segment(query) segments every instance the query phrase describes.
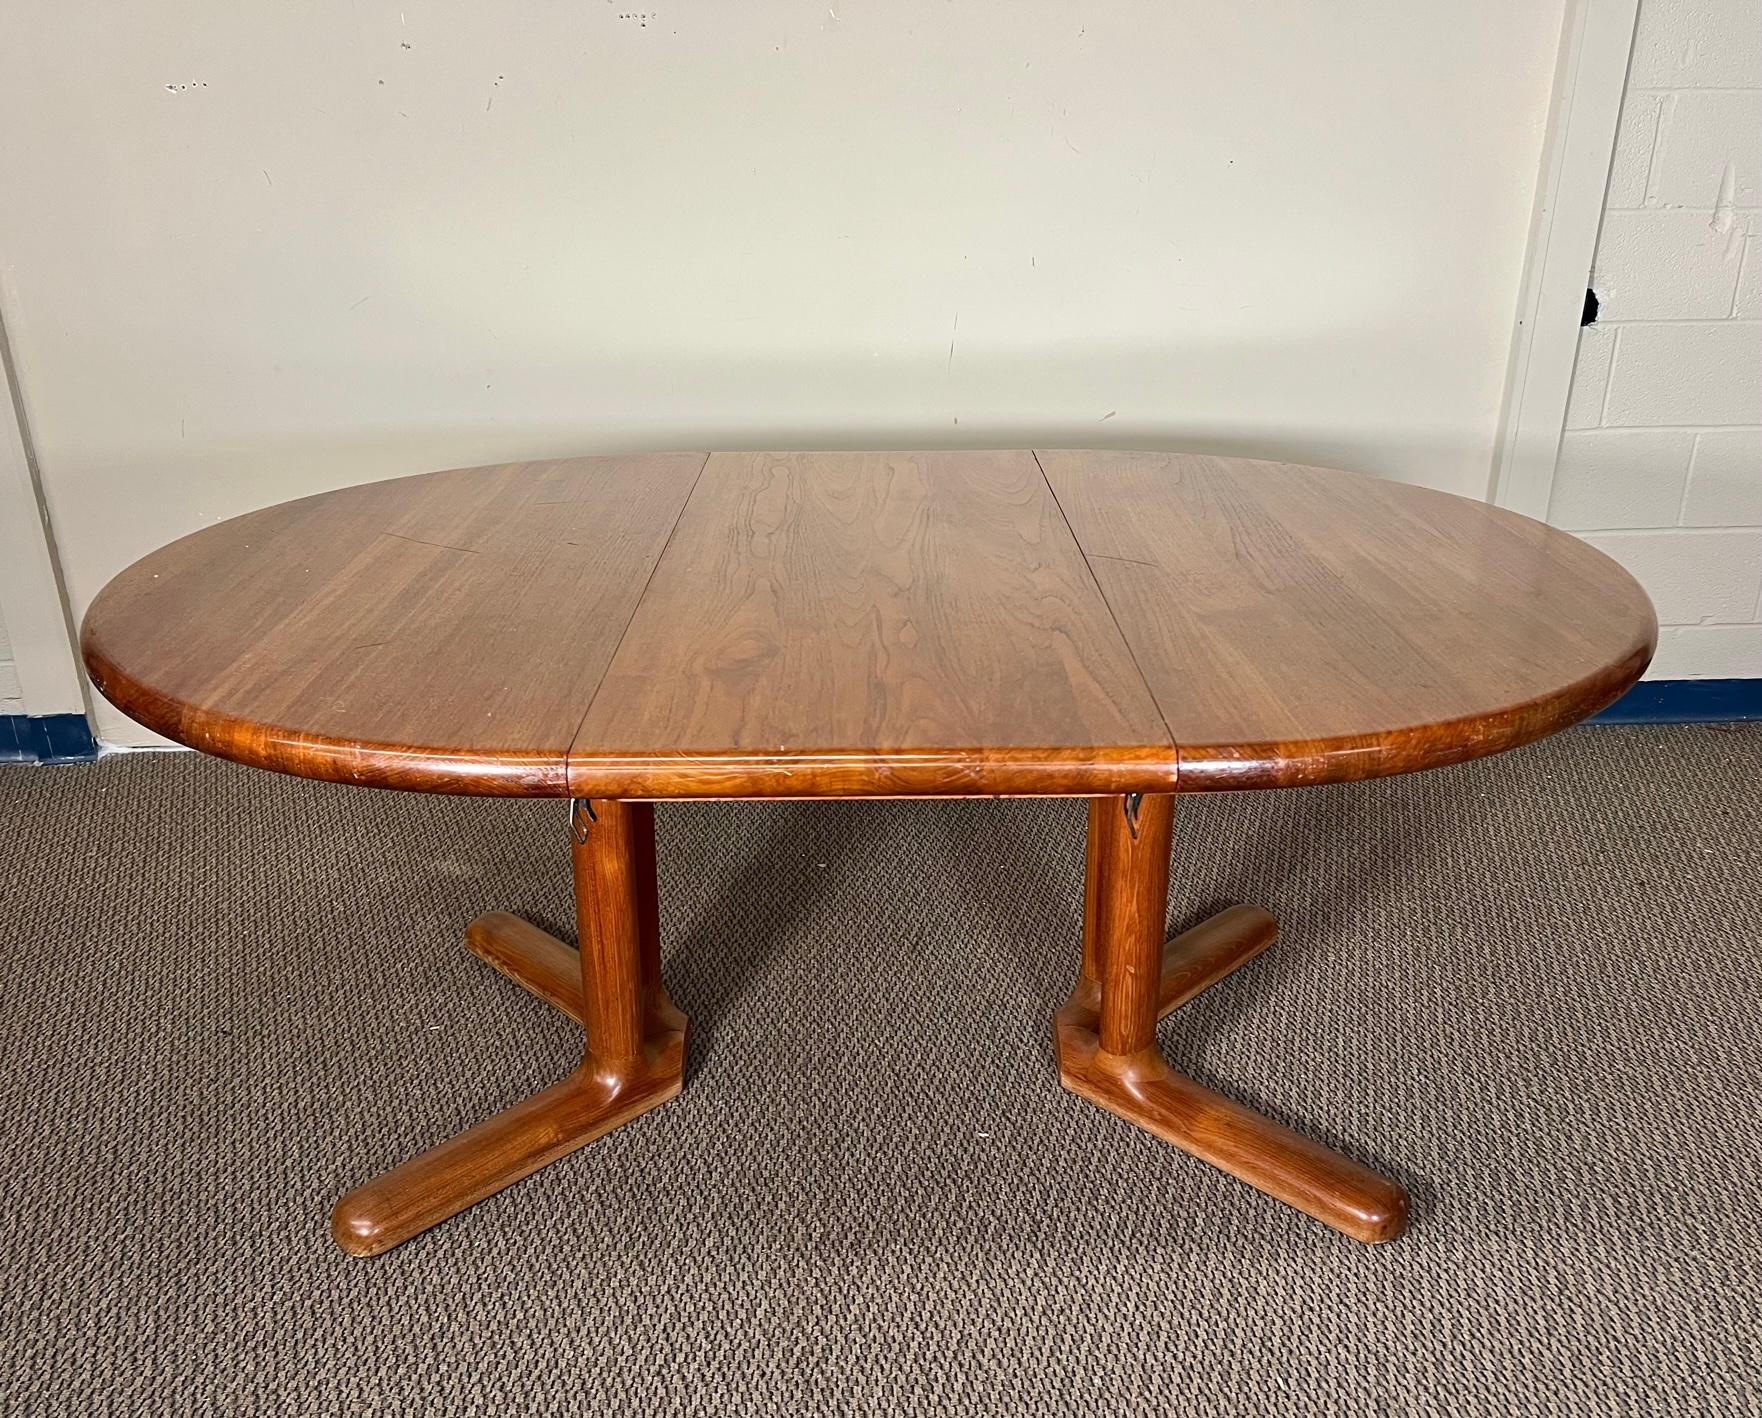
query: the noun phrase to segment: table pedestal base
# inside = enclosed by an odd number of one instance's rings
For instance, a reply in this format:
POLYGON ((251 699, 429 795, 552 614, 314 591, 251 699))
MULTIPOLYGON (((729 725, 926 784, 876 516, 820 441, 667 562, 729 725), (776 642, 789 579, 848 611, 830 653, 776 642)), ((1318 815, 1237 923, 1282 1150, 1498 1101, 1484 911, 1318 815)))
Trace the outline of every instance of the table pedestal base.
POLYGON ((652 806, 583 800, 573 805, 574 876, 581 951, 504 912, 480 916, 467 930, 468 946, 500 971, 585 1026, 584 1062, 567 1078, 404 1163, 340 1198, 332 1212, 332 1233, 340 1248, 355 1256, 378 1255, 678 1095, 682 1085, 687 1020, 670 1002, 660 981, 652 806))
MULTIPOLYGON (((337 1243, 353 1256, 379 1254, 678 1095, 682 1086, 686 1022, 661 985, 652 806, 584 799, 572 804, 573 857, 580 951, 510 914, 488 913, 468 926, 467 943, 482 959, 584 1026, 584 1062, 567 1078, 349 1192, 333 1208, 332 1229, 337 1243)), ((1055 1019, 1055 1042, 1064 1087, 1360 1241, 1381 1243, 1399 1235, 1406 1223, 1407 1197, 1396 1183, 1174 1072, 1155 1049, 1154 1022, 1271 945, 1279 932, 1271 915, 1257 908, 1236 905, 1164 944, 1173 798, 1164 795, 1096 798, 1090 802, 1082 967, 1076 990, 1055 1019)))
POLYGON ((1094 798, 1090 806, 1083 964, 1077 987, 1054 1021, 1060 1079, 1067 1089, 1361 1242, 1380 1243, 1400 1236, 1407 1219, 1407 1198, 1399 1184, 1173 1071, 1156 1049, 1154 1022, 1272 945, 1278 934, 1275 919, 1258 907, 1234 906, 1165 943, 1163 937, 1173 798, 1167 795, 1140 799, 1094 798))

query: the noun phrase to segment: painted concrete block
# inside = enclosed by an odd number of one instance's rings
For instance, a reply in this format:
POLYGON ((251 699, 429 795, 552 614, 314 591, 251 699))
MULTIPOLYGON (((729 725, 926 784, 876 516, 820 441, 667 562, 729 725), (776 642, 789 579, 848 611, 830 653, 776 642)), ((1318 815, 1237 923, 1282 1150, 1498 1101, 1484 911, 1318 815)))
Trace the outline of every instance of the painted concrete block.
POLYGON ((1676 522, 1695 439, 1688 431, 1586 430, 1565 433, 1553 485, 1548 520, 1554 525, 1573 530, 1670 527, 1676 522))

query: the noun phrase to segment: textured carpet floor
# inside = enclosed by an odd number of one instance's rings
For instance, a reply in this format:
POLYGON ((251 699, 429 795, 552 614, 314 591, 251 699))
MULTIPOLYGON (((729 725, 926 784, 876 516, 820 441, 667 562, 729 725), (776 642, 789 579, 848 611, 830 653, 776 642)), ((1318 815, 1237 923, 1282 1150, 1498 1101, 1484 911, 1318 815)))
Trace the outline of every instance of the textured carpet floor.
POLYGON ((1276 948, 1163 1024, 1165 1051, 1198 1077, 1389 1170, 1416 1194, 1413 1230, 1395 1246, 1363 1249, 1059 1091, 1048 1024, 1075 971, 1083 809, 1078 802, 669 806, 659 816, 667 979, 694 1028, 687 1091, 675 1102, 380 1260, 349 1261, 330 1247, 326 1210, 346 1187, 553 1080, 574 1064, 574 1028, 466 953, 460 931, 478 910, 502 906, 570 935, 563 805, 428 798, 297 782, 187 755, 124 755, 92 767, 0 769, 0 1270, 0 1411, 23 1414, 1220 1413, 1757 1413, 1762 1362, 1762 731, 1588 728, 1494 761, 1367 786, 1184 800, 1177 819, 1172 924, 1238 898, 1269 905, 1285 925, 1276 948))

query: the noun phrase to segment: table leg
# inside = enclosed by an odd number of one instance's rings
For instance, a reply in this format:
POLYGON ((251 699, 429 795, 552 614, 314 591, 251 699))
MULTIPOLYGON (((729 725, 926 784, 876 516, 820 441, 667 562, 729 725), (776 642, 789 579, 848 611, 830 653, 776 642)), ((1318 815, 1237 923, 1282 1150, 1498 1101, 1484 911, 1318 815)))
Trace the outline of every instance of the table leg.
POLYGON ((572 804, 571 824, 579 951, 504 912, 479 917, 466 931, 469 946, 498 969, 583 1024, 587 1036, 583 1062, 570 1076, 344 1195, 333 1210, 332 1229, 337 1243, 351 1255, 377 1255, 676 1096, 682 1085, 686 1022, 661 985, 652 805, 582 800, 572 804))
POLYGON ((1278 936, 1273 917, 1257 908, 1236 905, 1164 944, 1167 879, 1173 820, 1173 795, 1090 800, 1082 969, 1076 990, 1056 1019, 1055 1033, 1062 1083, 1079 1095, 1358 1240, 1374 1243, 1395 1239, 1407 1224, 1407 1197, 1397 1183, 1173 1071, 1156 1048, 1155 1021, 1268 947, 1278 936))

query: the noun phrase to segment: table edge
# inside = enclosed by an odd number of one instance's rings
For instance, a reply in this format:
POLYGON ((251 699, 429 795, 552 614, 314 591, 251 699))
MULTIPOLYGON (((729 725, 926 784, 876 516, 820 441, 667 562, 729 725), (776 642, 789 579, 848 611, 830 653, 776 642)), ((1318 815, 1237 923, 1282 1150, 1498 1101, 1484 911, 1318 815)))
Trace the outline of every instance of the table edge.
POLYGON ((1625 657, 1557 690, 1505 708, 1369 735, 1247 743, 1186 743, 1178 751, 1181 791, 1232 791, 1347 783, 1437 768, 1509 751, 1575 725, 1608 706, 1640 680, 1656 651, 1657 623, 1625 657))
POLYGON ((1498 710, 1368 735, 1267 742, 1062 748, 1038 747, 750 752, 572 754, 571 750, 474 749, 336 740, 192 705, 128 675, 105 653, 87 614, 80 647, 95 688, 120 710, 157 733, 194 749, 256 768, 343 784, 466 795, 666 799, 1061 796, 1250 790, 1351 782, 1441 767, 1513 749, 1563 729, 1606 707, 1641 678, 1656 648, 1656 620, 1627 656, 1553 692, 1498 710))
POLYGON ((1080 796, 1175 792, 1178 769, 1177 750, 1167 741, 1149 745, 842 750, 610 753, 571 757, 568 767, 569 788, 575 796, 648 799, 1080 796))
POLYGON ((81 634, 81 653, 94 687, 116 708, 151 731, 201 752, 252 767, 315 780, 362 786, 480 796, 568 796, 566 745, 553 750, 459 748, 334 739, 198 706, 161 691, 123 671, 100 645, 89 612, 81 634))
MULTIPOLYGON (((1350 782, 1438 767, 1506 751, 1565 728, 1611 703, 1641 678, 1657 645, 1656 612, 1632 575, 1620 567, 1647 617, 1628 653, 1572 682, 1523 702, 1442 720, 1361 734, 1281 741, 1050 747, 843 748, 769 752, 744 750, 580 752, 573 741, 542 749, 447 746, 337 739, 194 705, 125 672, 95 630, 103 605, 130 571, 165 548, 158 548, 113 577, 89 606, 81 624, 80 649, 94 688, 130 718, 180 744, 245 765, 323 781, 446 794, 543 797, 588 796, 646 799, 1074 796, 1255 789, 1350 782)), ((1618 567, 1611 557, 1568 533, 1550 528, 1618 567)), ((1535 520, 1478 502, 1474 504, 1522 522, 1535 520)), ((1469 503, 1476 500, 1419 489, 1469 503)))

